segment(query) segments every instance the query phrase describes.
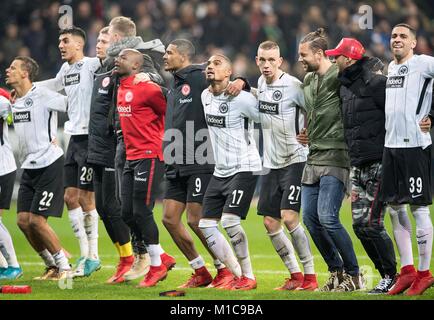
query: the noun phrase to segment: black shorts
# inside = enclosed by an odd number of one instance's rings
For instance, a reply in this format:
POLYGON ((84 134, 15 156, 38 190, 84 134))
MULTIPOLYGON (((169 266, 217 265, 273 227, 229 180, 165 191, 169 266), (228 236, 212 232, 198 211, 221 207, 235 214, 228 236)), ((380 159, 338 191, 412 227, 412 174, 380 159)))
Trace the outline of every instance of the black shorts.
POLYGON ((217 177, 213 175, 210 180, 203 202, 203 214, 204 218, 221 218, 222 213, 229 213, 237 215, 242 219, 246 218, 249 210, 251 201, 255 190, 258 175, 255 175, 251 172, 241 172, 226 178, 217 177))
POLYGON ((63 212, 64 199, 63 176, 63 168, 64 158, 63 156, 47 167, 39 169, 25 169, 22 175, 18 194, 17 209, 18 213, 23 212, 29 212, 43 216, 61 217, 63 212))
POLYGON ((384 148, 382 163, 383 176, 380 191, 380 200, 394 205, 401 204, 408 204, 422 206, 430 205, 432 203, 431 182, 431 146, 424 149, 420 148, 384 148))
POLYGON ((16 171, 12 172, 2 176, 0 176, 0 209, 9 209, 12 197, 15 179, 16 175, 16 171))
POLYGON ((300 163, 296 163, 280 169, 271 169, 267 175, 262 176, 262 180, 258 205, 258 214, 264 216, 269 216, 281 219, 281 210, 287 209, 300 212, 301 200, 301 180, 305 162, 300 163))
POLYGON ((88 148, 88 135, 73 135, 70 139, 65 157, 64 174, 65 179, 64 184, 65 188, 69 187, 73 187, 88 191, 93 191, 93 166, 87 162, 88 148))
POLYGON ((164 199, 169 199, 178 201, 184 203, 192 202, 196 202, 202 204, 204 196, 211 178, 213 174, 209 173, 210 174, 194 174, 186 176, 180 177, 172 179, 167 178, 166 186, 166 190, 165 194, 164 199))

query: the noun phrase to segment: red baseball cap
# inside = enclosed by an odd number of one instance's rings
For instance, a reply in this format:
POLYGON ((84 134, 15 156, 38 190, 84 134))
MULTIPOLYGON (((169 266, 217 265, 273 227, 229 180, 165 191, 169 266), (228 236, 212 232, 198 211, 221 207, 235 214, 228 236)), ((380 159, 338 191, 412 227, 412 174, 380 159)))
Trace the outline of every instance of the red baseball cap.
POLYGON ((343 55, 349 58, 357 60, 360 60, 365 52, 365 50, 362 44, 357 40, 353 38, 343 38, 340 42, 335 49, 328 50, 324 51, 327 56, 336 56, 343 55))

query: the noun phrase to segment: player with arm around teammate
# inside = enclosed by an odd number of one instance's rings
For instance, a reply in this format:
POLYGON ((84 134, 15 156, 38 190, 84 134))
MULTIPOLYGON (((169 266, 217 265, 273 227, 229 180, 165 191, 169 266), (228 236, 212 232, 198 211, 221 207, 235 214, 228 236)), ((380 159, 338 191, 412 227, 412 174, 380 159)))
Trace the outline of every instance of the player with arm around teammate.
POLYGON ((101 66, 100 58, 96 57, 84 57, 84 48, 87 34, 80 28, 74 26, 70 28, 60 30, 58 47, 63 61, 65 61, 55 78, 36 83, 37 86, 42 86, 58 92, 64 90, 68 98, 68 120, 65 124, 64 129, 65 133, 71 135, 66 152, 64 168, 65 189, 64 198, 68 211, 69 221, 80 246, 80 256, 76 263, 73 276, 78 277, 89 275, 95 271, 100 269, 101 265, 98 253, 98 215, 95 204, 95 197, 93 189, 93 167, 87 162, 88 144, 88 130, 90 109, 95 71, 101 66))
POLYGON ((385 107, 386 125, 385 146, 382 159, 383 177, 380 189, 380 200, 389 203, 394 234, 401 258, 401 271, 395 284, 387 294, 394 295, 401 293, 408 289, 406 295, 420 295, 434 283, 434 279, 429 269, 432 255, 433 227, 428 206, 432 203, 431 184, 431 148, 432 142, 429 132, 423 132, 419 123, 430 114, 432 102, 432 93, 434 73, 434 58, 430 56, 413 54, 416 46, 416 32, 411 26, 404 24, 398 24, 392 30, 390 44, 394 60, 389 64, 386 85, 386 98, 385 107), (411 236, 412 227, 406 211, 406 204, 409 204, 416 223, 416 235, 419 258, 419 263, 417 273, 414 267, 411 236))
POLYGON ((57 111, 65 112, 67 108, 67 97, 34 85, 33 81, 38 71, 38 65, 33 59, 26 57, 16 57, 6 71, 6 83, 16 91, 16 99, 11 106, 15 131, 18 139, 21 166, 24 170, 20 182, 17 204, 18 218, 17 224, 23 232, 31 245, 44 261, 47 268, 40 280, 48 279, 57 280, 67 277, 70 266, 56 234, 47 221, 49 217, 61 217, 63 212, 63 149, 53 142, 57 132, 57 111))
POLYGON ((256 288, 257 284, 253 272, 249 254, 247 236, 240 222, 246 218, 254 192, 259 172, 262 168, 261 161, 253 136, 253 121, 259 122, 259 115, 256 98, 250 93, 242 92, 236 97, 226 96, 224 90, 228 87, 232 69, 231 61, 224 55, 213 55, 208 61, 206 72, 206 79, 210 82, 210 86, 203 91, 201 98, 212 144, 215 163, 214 173, 206 191, 203 203, 203 218, 199 221, 199 226, 204 235, 208 245, 218 259, 224 263, 234 275, 234 279, 225 286, 220 288, 231 290, 251 290, 256 288), (225 238, 218 229, 218 221, 222 225, 230 239, 234 252, 225 238))
POLYGON ((318 285, 314 269, 314 261, 308 238, 299 218, 301 202, 301 178, 309 149, 296 141, 296 136, 304 125, 304 97, 300 81, 280 69, 283 60, 277 42, 267 41, 260 44, 257 53, 256 62, 262 75, 258 80, 257 97, 259 101, 258 105, 264 141, 264 161, 263 166, 268 169, 262 180, 261 190, 258 205, 258 214, 264 216, 264 224, 274 248, 292 276, 277 290, 307 290, 312 291, 318 288, 318 285), (304 277, 299 267, 295 255, 296 251, 304 268, 304 277), (289 240, 282 227, 282 222, 290 233, 293 243, 289 240))

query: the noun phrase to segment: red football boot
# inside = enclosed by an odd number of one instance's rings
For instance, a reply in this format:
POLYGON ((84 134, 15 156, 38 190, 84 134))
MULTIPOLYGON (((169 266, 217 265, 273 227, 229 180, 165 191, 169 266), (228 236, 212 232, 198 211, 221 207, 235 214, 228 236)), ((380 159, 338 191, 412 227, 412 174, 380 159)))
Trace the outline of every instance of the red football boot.
POLYGON ((146 275, 144 279, 142 280, 138 286, 140 288, 148 287, 152 287, 156 285, 159 281, 162 281, 166 279, 167 275, 167 269, 166 267, 163 263, 159 266, 152 266, 151 264, 149 271, 146 275))
POLYGON ((187 282, 177 288, 191 288, 204 287, 210 284, 213 280, 212 276, 206 268, 205 266, 195 270, 195 272, 190 278, 187 282))
POLYGON ((221 288, 226 286, 234 280, 234 277, 230 270, 226 267, 225 268, 217 269, 217 274, 212 281, 208 286, 208 288, 221 288))
POLYGON ((419 271, 418 270, 416 279, 412 284, 406 294, 407 296, 421 295, 425 292, 424 291, 431 287, 434 283, 434 279, 430 271, 428 270, 426 271, 419 271))
POLYGON ((251 279, 247 277, 243 276, 241 276, 234 284, 231 288, 230 290, 249 290, 256 289, 257 285, 257 283, 255 279, 251 279))
POLYGON ((107 283, 111 284, 124 282, 125 280, 123 276, 124 274, 130 270, 134 262, 134 257, 133 255, 125 257, 121 257, 117 267, 117 269, 116 273, 112 277, 107 280, 107 283))
POLYGON ((302 273, 300 272, 296 272, 298 273, 293 273, 291 274, 291 278, 287 278, 282 286, 274 289, 276 290, 290 290, 288 291, 294 290, 302 286, 303 285, 304 277, 302 273))
POLYGON ((305 274, 304 276, 304 280, 302 285, 295 290, 297 290, 314 291, 318 289, 318 284, 316 274, 305 274))
POLYGON ((171 256, 166 253, 164 253, 160 255, 162 262, 166 267, 166 268, 169 272, 172 268, 174 268, 176 264, 176 260, 171 256))
POLYGON ((396 282, 387 294, 390 295, 396 295, 401 293, 411 287, 412 283, 416 280, 417 274, 417 273, 413 265, 408 265, 401 268, 401 272, 400 273, 397 277, 398 277, 396 282))

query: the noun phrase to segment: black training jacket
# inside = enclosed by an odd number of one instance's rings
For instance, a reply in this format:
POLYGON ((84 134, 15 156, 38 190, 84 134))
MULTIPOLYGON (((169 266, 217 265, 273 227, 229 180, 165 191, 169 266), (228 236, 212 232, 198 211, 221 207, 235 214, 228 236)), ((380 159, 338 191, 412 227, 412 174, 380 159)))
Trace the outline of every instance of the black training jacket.
POLYGON ((116 138, 112 127, 107 120, 112 106, 114 86, 114 76, 112 76, 112 65, 105 65, 98 70, 95 75, 90 112, 88 143, 88 157, 87 161, 91 164, 112 168, 114 167, 114 160, 116 145, 116 138))
POLYGON ((351 66, 347 68, 339 75, 339 79, 342 85, 340 89, 340 95, 342 102, 342 109, 346 143, 348 144, 350 158, 352 166, 362 166, 374 162, 381 161, 384 146, 385 132, 385 91, 387 78, 383 75, 372 72, 372 66, 376 64, 377 58, 364 57, 351 66))
MULTIPOLYGON (((207 126, 201 101, 201 95, 204 89, 208 87, 204 73, 205 65, 190 65, 174 73, 174 85, 169 91, 167 97, 167 106, 165 124, 165 140, 163 144, 164 155, 166 164, 166 176, 170 178, 202 173, 213 173, 214 169, 213 160, 208 163, 201 163, 202 159, 196 159, 195 155, 198 147, 204 143, 207 145, 206 150, 211 151, 211 142, 208 135, 207 126), (203 140, 195 139, 196 134, 200 129, 207 133, 203 140), (178 139, 174 138, 173 131, 177 131, 181 136, 178 135, 178 139), (188 130, 187 125, 188 121, 193 129, 188 130), (182 149, 182 154, 178 151, 182 149)), ((205 151, 203 155, 212 158, 212 154, 208 155, 205 151)))

